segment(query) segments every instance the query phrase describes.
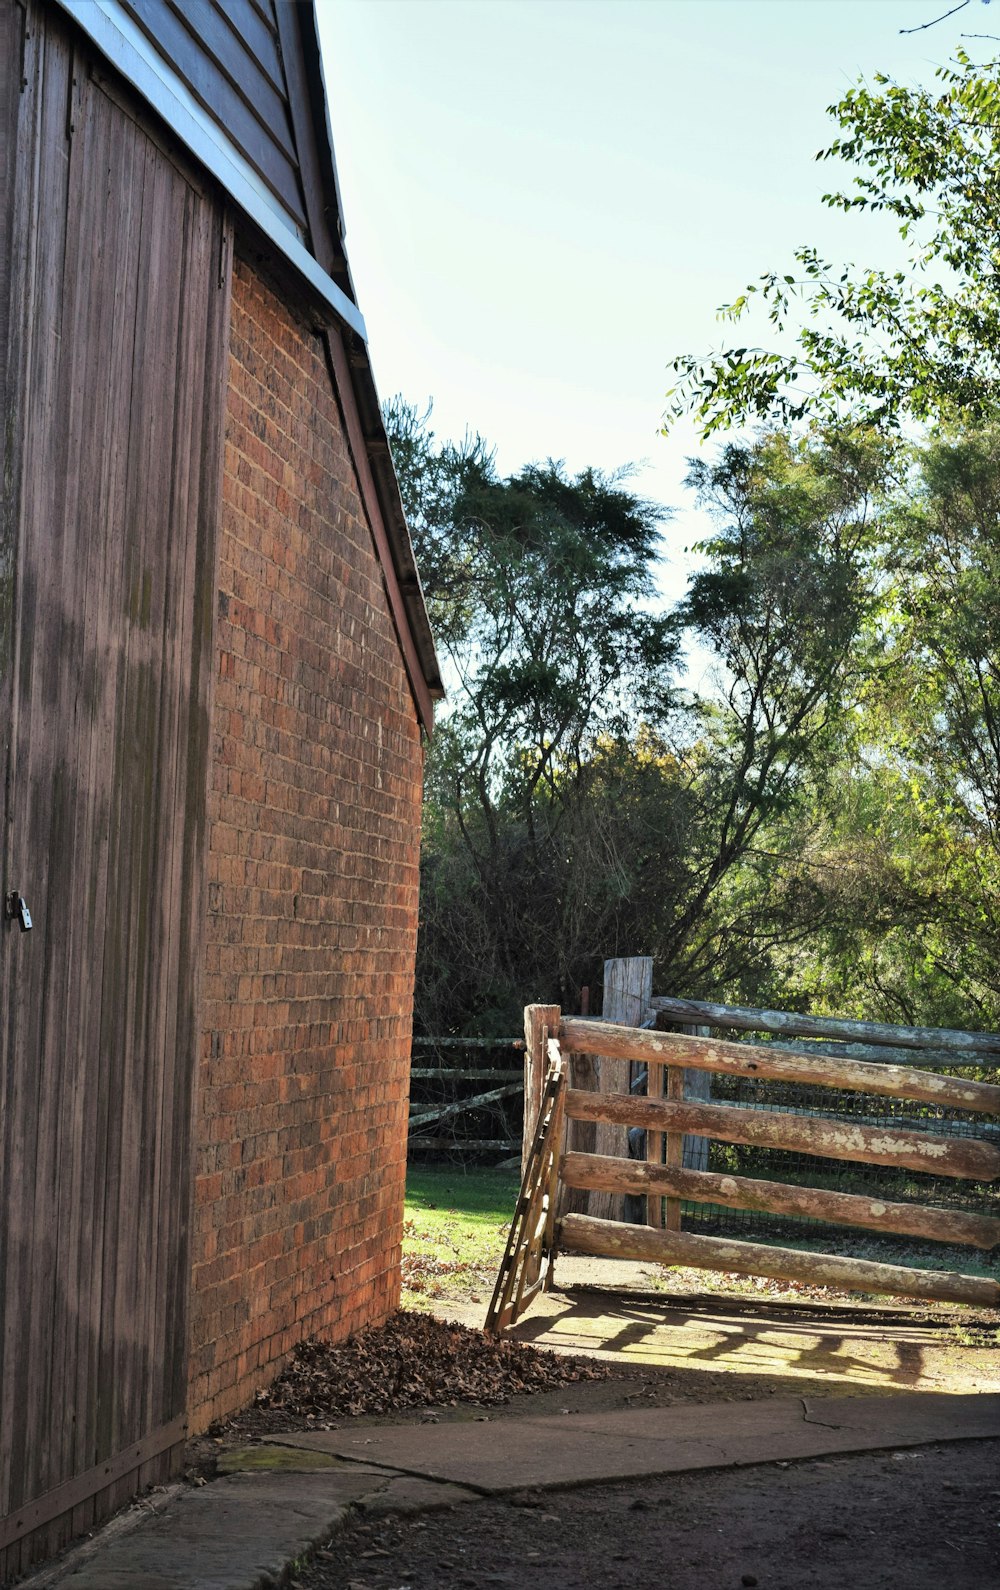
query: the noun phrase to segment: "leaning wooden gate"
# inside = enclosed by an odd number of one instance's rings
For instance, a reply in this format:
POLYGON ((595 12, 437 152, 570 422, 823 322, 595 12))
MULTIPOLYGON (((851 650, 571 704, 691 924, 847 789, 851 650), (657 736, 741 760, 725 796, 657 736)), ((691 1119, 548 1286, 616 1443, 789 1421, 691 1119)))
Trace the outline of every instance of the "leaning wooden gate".
MULTIPOLYGON (((529 1007, 527 1013, 526 1105, 537 1096, 540 1106, 527 1146, 518 1210, 486 1321, 495 1332, 514 1321, 540 1286, 551 1285, 556 1251, 675 1264, 895 1295, 996 1307, 1000 1304, 1000 1282, 991 1278, 690 1233, 681 1229, 682 1203, 762 1210, 837 1226, 991 1250, 1000 1244, 1000 1219, 982 1213, 704 1170, 683 1167, 684 1134, 691 1133, 716 1141, 798 1151, 814 1158, 883 1166, 986 1184, 1000 1178, 1000 1146, 983 1135, 946 1136, 942 1131, 837 1120, 827 1115, 686 1101, 682 1095, 685 1070, 866 1093, 990 1117, 1000 1116, 1000 1086, 938 1073, 914 1066, 858 1058, 848 1053, 814 1053, 562 1017, 556 1007, 529 1007), (568 1133, 600 1123, 643 1130, 645 1159, 599 1154, 565 1141, 568 1133), (616 1192, 645 1200, 645 1223, 630 1224, 594 1217, 571 1208, 575 1193, 616 1192), (646 1094, 598 1091, 594 1085, 594 1057, 639 1063, 646 1067, 646 1094), (548 1066, 539 1098, 542 1057, 548 1066)), ((687 1005, 669 1015, 738 1026, 731 1008, 687 1005)), ((937 1033, 904 1036, 911 1049, 933 1049, 962 1035, 937 1033)), ((884 1045, 903 1030, 876 1029, 884 1045)))

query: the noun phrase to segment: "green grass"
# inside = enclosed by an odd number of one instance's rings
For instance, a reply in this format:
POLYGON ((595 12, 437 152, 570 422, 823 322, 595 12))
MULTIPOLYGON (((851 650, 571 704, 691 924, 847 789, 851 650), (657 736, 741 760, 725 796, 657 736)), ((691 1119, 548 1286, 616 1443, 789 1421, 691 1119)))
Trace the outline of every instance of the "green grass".
MULTIPOLYGON (((448 1299, 486 1305, 492 1292, 517 1197, 519 1178, 517 1171, 499 1171, 478 1167, 414 1167, 408 1170, 403 1247, 403 1306, 421 1310, 448 1299)), ((966 1274, 997 1278, 996 1265, 981 1251, 899 1243, 844 1228, 839 1243, 830 1233, 821 1238, 776 1236, 770 1244, 811 1252, 839 1252, 921 1268, 957 1270, 966 1274)), ((679 1266, 661 1268, 660 1287, 739 1293, 769 1298, 822 1296, 829 1300, 856 1301, 867 1294, 758 1277, 727 1274, 722 1282, 717 1273, 679 1266)), ((767 1241, 754 1233, 753 1240, 767 1241)))
POLYGON ((409 1308, 426 1308, 436 1301, 452 1298, 486 1304, 492 1291, 520 1185, 517 1171, 497 1171, 486 1168, 411 1167, 408 1172, 404 1219, 402 1304, 409 1308))

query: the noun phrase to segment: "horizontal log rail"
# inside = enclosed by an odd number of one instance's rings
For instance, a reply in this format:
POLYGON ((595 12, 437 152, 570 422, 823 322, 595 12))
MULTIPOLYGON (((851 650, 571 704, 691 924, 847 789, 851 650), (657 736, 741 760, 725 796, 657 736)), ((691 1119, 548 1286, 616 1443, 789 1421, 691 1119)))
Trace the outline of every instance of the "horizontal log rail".
POLYGON ((670 1019, 686 1024, 705 1025, 796 1036, 841 1039, 902 1048, 930 1048, 954 1050, 1000 1058, 1000 1034, 901 1026, 836 1018, 816 1017, 794 1013, 654 996, 650 1002, 653 1009, 670 1019))
POLYGON ((519 1081, 491 1091, 439 1107, 425 1110, 411 1116, 408 1124, 410 1132, 417 1126, 440 1121, 484 1107, 520 1092, 523 1086, 523 1082, 519 1081))
POLYGON ((450 1036, 442 1037, 415 1036, 411 1040, 412 1048, 428 1048, 437 1049, 452 1048, 468 1050, 480 1049, 493 1050, 511 1049, 524 1052, 525 1042, 523 1038, 507 1038, 497 1039, 478 1037, 467 1038, 450 1036))
POLYGON ((610 1121, 626 1127, 638 1126, 652 1132, 695 1133, 723 1141, 791 1150, 821 1157, 896 1166, 933 1174, 988 1182, 1000 1176, 1000 1148, 975 1138, 949 1139, 924 1133, 723 1105, 664 1101, 636 1096, 569 1089, 565 1100, 568 1119, 582 1121, 610 1121))
POLYGON ((567 1051, 602 1055, 617 1059, 680 1066, 747 1078, 843 1089, 912 1100, 985 1113, 1000 1114, 1000 1086, 940 1075, 907 1067, 793 1053, 767 1046, 669 1033, 650 1032, 567 1017, 561 1027, 562 1042, 567 1051))
POLYGON ((699 1203, 715 1204, 730 1208, 809 1218, 830 1223, 942 1242, 963 1244, 989 1249, 1000 1243, 1000 1219, 916 1204, 890 1202, 874 1197, 724 1174, 660 1166, 653 1163, 571 1151, 563 1159, 561 1175, 565 1187, 579 1190, 673 1197, 699 1203))
MULTIPOLYGON (((871 1231, 882 1235, 989 1250, 1000 1248, 1000 1219, 984 1213, 709 1171, 706 1159, 685 1165, 680 1152, 685 1141, 710 1139, 858 1164, 873 1164, 982 1183, 1000 1179, 1000 1145, 986 1139, 995 1122, 981 1122, 974 1136, 948 1136, 931 1121, 888 1125, 784 1107, 753 1109, 684 1095, 704 1073, 717 1072, 772 1083, 823 1087, 1000 1117, 1000 1086, 925 1070, 923 1052, 913 1065, 895 1062, 922 1044, 949 1065, 983 1053, 1000 1064, 1000 1037, 934 1029, 893 1029, 873 1023, 836 1023, 771 1013, 686 1001, 657 1000, 660 1011, 693 1024, 739 1026, 863 1042, 864 1054, 846 1054, 844 1043, 815 1046, 737 1042, 683 1033, 659 1033, 581 1017, 563 1017, 556 1006, 530 1006, 526 1012, 529 1065, 565 1076, 565 1055, 579 1057, 572 1070, 577 1086, 563 1085, 558 1112, 547 1111, 550 1128, 561 1115, 572 1125, 540 1203, 537 1170, 531 1220, 514 1243, 534 1262, 544 1249, 549 1283, 557 1250, 764 1276, 848 1290, 992 1307, 1000 1307, 1000 1282, 994 1279, 680 1231, 682 1201, 871 1231), (645 1201, 646 1226, 578 1213, 590 1193, 619 1208, 623 1195, 645 1201), (639 1128, 646 1133, 646 1159, 626 1159, 624 1128, 639 1128), (647 1066, 647 1096, 626 1092, 629 1074, 625 1061, 647 1066), (611 1128, 611 1151, 595 1152, 587 1122, 611 1128), (601 1085, 600 1059, 615 1062, 601 1085), (876 1058, 881 1043, 892 1059, 876 1058)), ((493 1312, 499 1327, 516 1316, 531 1290, 530 1278, 493 1312)))
POLYGON ((517 1083, 519 1092, 523 1085, 523 1071, 491 1069, 487 1068, 468 1068, 452 1066, 450 1067, 411 1067, 410 1076, 414 1079, 435 1079, 461 1081, 471 1081, 494 1080, 500 1083, 508 1082, 517 1083))
POLYGON ((770 1050, 815 1056, 828 1056, 835 1059, 855 1059, 875 1062, 881 1066, 893 1063, 924 1069, 963 1067, 994 1069, 1000 1068, 1000 1055, 985 1055, 963 1050, 910 1049, 894 1046, 807 1039, 798 1040, 764 1037, 757 1038, 758 1043, 770 1050))
POLYGON ((739 1241, 616 1223, 570 1213, 559 1222, 558 1240, 561 1251, 763 1276, 893 1296, 908 1296, 994 1308, 1000 1306, 1000 1283, 994 1280, 942 1271, 916 1270, 909 1267, 739 1241))
POLYGON ((475 1139, 460 1137, 419 1135, 410 1138, 407 1147, 408 1154, 415 1152, 504 1152, 511 1155, 519 1154, 522 1147, 522 1138, 504 1139, 475 1139))

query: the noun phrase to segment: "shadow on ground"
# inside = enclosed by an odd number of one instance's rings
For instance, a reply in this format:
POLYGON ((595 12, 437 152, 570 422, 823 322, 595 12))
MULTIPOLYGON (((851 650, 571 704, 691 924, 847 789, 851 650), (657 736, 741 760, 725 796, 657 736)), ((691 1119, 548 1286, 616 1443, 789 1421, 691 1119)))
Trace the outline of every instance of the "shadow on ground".
MULTIPOLYGON (((587 1355, 663 1383, 683 1399, 718 1396, 724 1385, 732 1397, 752 1397, 779 1390, 800 1390, 829 1395, 929 1391, 961 1393, 1000 1390, 1000 1321, 967 1310, 767 1301, 718 1293, 673 1293, 654 1288, 654 1279, 636 1264, 566 1259, 559 1264, 556 1289, 539 1297, 509 1333, 517 1339, 560 1352, 587 1355)), ((484 1310, 462 1303, 441 1304, 440 1316, 480 1325, 484 1310)))

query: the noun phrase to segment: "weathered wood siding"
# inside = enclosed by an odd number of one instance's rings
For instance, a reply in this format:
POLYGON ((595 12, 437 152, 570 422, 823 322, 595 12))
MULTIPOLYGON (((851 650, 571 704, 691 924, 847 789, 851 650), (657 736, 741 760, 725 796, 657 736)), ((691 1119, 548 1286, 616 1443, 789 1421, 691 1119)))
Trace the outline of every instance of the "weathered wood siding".
MULTIPOLYGON (((211 117, 219 123, 275 198, 279 200, 294 227, 305 233, 307 220, 290 96, 286 70, 275 0, 144 0, 122 0, 123 6, 211 117)), ((290 17, 297 8, 286 0, 280 0, 290 17)))
MULTIPOLYGON (((35 917, 31 934, 5 922, 0 937, 0 1099, 3 1133, 0 1169, 0 1579, 116 1503, 160 1468, 183 1435, 189 1278, 190 1128, 202 945, 206 780, 223 367, 228 312, 222 212, 116 98, 53 8, 28 7, 11 233, 11 350, 6 421, 10 450, 0 563, 5 599, 17 598, 12 634, 0 626, 0 697, 10 688, 9 799, 4 835, 3 888, 21 890, 35 917), (63 1516, 32 1541, 23 1531, 54 1511, 63 1516)), ((0 68, 18 74, 17 51, 0 68)))

